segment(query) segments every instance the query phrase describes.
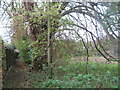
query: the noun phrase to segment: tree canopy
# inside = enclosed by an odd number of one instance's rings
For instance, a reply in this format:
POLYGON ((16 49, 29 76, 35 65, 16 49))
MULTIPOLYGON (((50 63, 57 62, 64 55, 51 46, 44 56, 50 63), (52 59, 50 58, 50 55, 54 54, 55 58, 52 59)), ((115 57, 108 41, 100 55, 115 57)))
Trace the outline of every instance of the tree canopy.
POLYGON ((53 47, 51 46, 50 46, 55 39, 60 38, 72 37, 73 33, 76 38, 76 39, 81 40, 85 47, 88 52, 89 47, 88 46, 88 42, 92 42, 92 43, 98 52, 105 58, 109 61, 118 61, 118 59, 106 52, 105 48, 106 47, 101 44, 102 40, 106 37, 108 37, 110 42, 113 44, 117 45, 118 44, 118 40, 120 39, 118 34, 119 28, 118 24, 119 15, 119 11, 118 2, 78 2, 74 1, 66 2, 40 2, 42 3, 36 2, 13 2, 7 3, 9 2, 2 1, 1 4, 1 8, 4 10, 2 18, 6 17, 3 15, 7 13, 12 20, 11 28, 12 36, 12 38, 11 36, 13 42, 16 42, 23 39, 24 36, 29 36, 33 43, 30 46, 33 48, 34 52, 34 61, 39 57, 43 58, 47 57, 46 54, 47 53, 46 48, 53 47), (36 50, 39 48, 40 52, 38 50, 36 54, 36 50), (68 32, 70 34, 67 36, 68 32), (42 46, 44 47, 39 47, 42 46))

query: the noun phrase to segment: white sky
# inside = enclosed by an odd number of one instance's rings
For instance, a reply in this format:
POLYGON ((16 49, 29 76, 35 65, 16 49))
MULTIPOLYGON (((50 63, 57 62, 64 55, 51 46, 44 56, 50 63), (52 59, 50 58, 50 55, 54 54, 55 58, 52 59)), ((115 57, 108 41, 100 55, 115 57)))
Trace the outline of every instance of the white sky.
MULTIPOLYGON (((0 23, 0 35, 2 36, 3 40, 8 41, 6 42, 10 42, 9 31, 10 29, 5 27, 7 26, 5 25, 10 25, 8 24, 7 23, 9 19, 8 19, 4 17, 7 17, 7 15, 5 16, 3 16, 3 18, 1 18, 0 23), (4 18, 6 19, 3 20, 3 19, 4 18)), ((92 31, 95 35, 95 28, 90 24, 92 23, 88 22, 88 26, 90 31, 92 31)), ((65 31, 65 32, 69 39, 70 38, 72 38, 70 39, 75 38, 75 33, 74 35, 70 35, 69 37, 68 31, 65 31)), ((79 34, 82 35, 83 38, 86 38, 85 34, 84 36, 85 32, 82 30, 78 30, 80 31, 79 34)), ((83 16, 81 14, 80 16, 80 20, 81 18, 83 22, 81 22, 85 24, 85 21, 83 16)), ((71 14, 76 17, 78 16, 74 13, 71 14)), ((0 18, 2 15, 2 13, 0 13, 0 18)), ((0 11, 3 12, 1 9, 0 11)), ((89 38, 89 40, 90 40, 90 39, 89 38)))
MULTIPOLYGON (((1 20, 4 18, 1 18, 0 21, 0 34, 4 40, 10 42, 10 37, 8 36, 9 34, 8 35, 9 29, 10 28, 5 28, 6 24, 8 20, 7 18, 3 21, 1 20)), ((89 21, 88 23, 88 29, 94 33, 95 34, 96 34, 95 29, 91 23, 89 21)), ((81 35, 85 34, 84 33, 83 29, 82 31, 81 29, 79 33, 81 34, 79 35, 81 35)), ((83 16, 80 17, 83 19, 83 23, 85 23, 83 16)), ((0 18, 2 14, 1 11, 0 9, 0 11, 0 18)), ((105 35, 104 32, 100 32, 104 35, 105 35)), ((69 36, 71 37, 75 37, 74 34, 73 36, 69 36)), ((10 1, 12 0, 8 0, 6 1, 10 1)), ((72 15, 77 16, 75 14, 72 15)), ((6 17, 8 16, 4 16, 6 17)), ((7 25, 9 25, 8 23, 7 25)), ((86 38, 85 36, 84 38, 86 38)), ((2 12, 3 12, 3 11, 2 10, 2 12)), ((99 27, 100 29, 100 26, 99 27)), ((103 30, 102 29, 102 31, 103 31, 103 30)), ((67 32, 67 31, 66 30, 66 32, 67 32)), ((68 33, 67 34, 68 36, 68 33)))
POLYGON ((2 37, 4 41, 9 42, 10 42, 10 38, 8 33, 10 29, 5 26, 10 25, 9 23, 9 20, 7 16, 7 15, 2 16, 3 11, 4 10, 0 9, 0 34, 2 37))

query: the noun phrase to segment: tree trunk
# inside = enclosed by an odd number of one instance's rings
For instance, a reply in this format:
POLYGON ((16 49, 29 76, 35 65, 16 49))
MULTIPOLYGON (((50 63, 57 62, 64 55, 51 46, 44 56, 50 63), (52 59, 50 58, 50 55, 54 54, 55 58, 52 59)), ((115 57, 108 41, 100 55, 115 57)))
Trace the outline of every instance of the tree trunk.
MULTIPOLYGON (((30 37, 32 41, 33 42, 37 40, 37 36, 38 34, 42 34, 46 31, 42 29, 47 27, 45 26, 47 25, 44 25, 40 26, 39 24, 32 21, 30 21, 28 20, 30 27, 29 25, 30 33, 30 37)), ((41 70, 39 69, 43 70, 43 63, 46 64, 48 63, 46 63, 47 57, 45 53, 47 53, 45 49, 44 51, 41 51, 45 54, 44 55, 34 58, 33 63, 33 69, 36 70, 41 70)), ((33 12, 34 10, 34 2, 24 2, 24 6, 26 11, 33 12)), ((39 42, 41 42, 37 47, 43 47, 46 48, 46 45, 47 44, 43 43, 47 41, 47 38, 45 34, 42 39, 39 40, 39 42)), ((25 19, 29 19, 30 17, 30 15, 25 16, 28 17, 25 19)), ((36 47, 35 45, 33 48, 37 48, 36 47)))
MULTIPOLYGON (((49 63, 53 63, 52 62, 50 58, 48 61, 47 62, 48 57, 47 56, 48 52, 47 54, 47 49, 48 47, 46 42, 48 41, 48 35, 47 33, 49 32, 47 32, 50 27, 48 29, 48 26, 47 21, 48 21, 46 17, 45 19, 43 18, 41 22, 44 22, 41 24, 39 24, 32 21, 32 22, 28 20, 30 27, 31 40, 33 41, 33 42, 37 40, 37 35, 43 35, 39 40, 38 39, 39 43, 38 47, 42 47, 44 48, 41 52, 44 54, 42 55, 41 55, 33 60, 33 69, 36 70, 43 69, 43 65, 42 67, 43 64, 48 65, 48 62, 49 60, 49 63)), ((34 12, 34 2, 24 2, 24 6, 26 11, 33 12, 34 12)), ((48 44, 51 44, 51 38, 52 38, 51 36, 55 34, 55 31, 50 32, 52 31, 50 31, 49 35, 50 39, 50 43, 48 44)), ((58 12, 61 13, 61 12, 65 7, 68 3, 62 3, 65 4, 61 6, 61 11, 58 12)), ((52 52, 50 50, 49 53, 50 54, 49 57, 51 58, 52 53, 51 55, 50 53, 52 52)), ((57 26, 58 24, 56 26, 52 26, 52 27, 57 28, 60 26, 57 26)), ((59 16, 55 16, 54 18, 60 18, 59 16)), ((30 18, 30 14, 29 16, 28 14, 27 19, 30 18)), ((56 3, 52 3, 53 5, 56 3)), ((36 16, 35 18, 37 18, 36 16)))

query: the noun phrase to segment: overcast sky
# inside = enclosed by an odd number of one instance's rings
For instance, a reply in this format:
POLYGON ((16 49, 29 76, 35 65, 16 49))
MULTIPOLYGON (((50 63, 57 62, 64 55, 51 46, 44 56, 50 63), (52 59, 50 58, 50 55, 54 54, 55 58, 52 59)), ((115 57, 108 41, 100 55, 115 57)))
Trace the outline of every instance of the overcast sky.
MULTIPOLYGON (((8 42, 10 42, 9 31, 10 29, 5 27, 7 26, 5 25, 11 25, 9 24, 9 20, 7 16, 7 15, 2 16, 3 10, 0 9, 0 17, 2 17, 0 20, 0 35, 2 36, 3 40, 4 40, 8 42)), ((90 31, 92 31, 95 35, 95 29, 91 24, 91 22, 88 22, 88 26, 90 31)), ((79 32, 80 30, 79 34, 83 36, 83 38, 86 38, 84 31, 80 29, 79 32)), ((75 35, 70 35, 70 37, 68 31, 64 31, 66 32, 66 36, 67 34, 69 38, 75 38, 75 35)), ((81 14, 80 17, 83 22, 81 22, 85 24, 85 21, 83 16, 81 14)), ((78 16, 74 13, 70 14, 76 17, 78 16)))
POLYGON ((7 42, 7 41, 10 42, 10 38, 8 33, 10 29, 5 26, 11 25, 10 24, 7 14, 6 16, 5 13, 3 17, 3 11, 0 7, 0 35, 2 36, 3 40, 7 42))
MULTIPOLYGON (((6 15, 2 17, 2 13, 3 11, 0 9, 0 34, 4 40, 10 42, 10 37, 9 37, 9 34, 8 34, 10 29, 9 28, 6 28, 6 25, 11 25, 8 22, 9 19, 8 18, 7 15, 6 15), (2 18, 1 17, 2 17, 2 18)), ((95 27, 93 27, 93 25, 91 24, 91 22, 88 22, 88 29, 93 32, 93 33, 96 34, 96 32, 95 32, 95 27)), ((85 25, 85 21, 83 16, 80 16, 80 18, 82 18, 83 20, 82 20, 85 25)), ((84 34, 83 30, 80 30, 80 32, 79 32, 80 34, 84 34)), ((104 32, 99 32, 102 33, 104 35, 105 35, 104 32)), ((76 15, 74 13, 73 14, 76 17, 76 15)), ((99 24, 98 27, 101 28, 99 24)), ((74 37, 74 35, 69 37, 74 37)), ((11 0, 8 0, 8 1, 11 1, 11 0)), ((101 30, 104 31, 104 30, 101 30)), ((67 31, 66 31, 67 32, 67 31)), ((68 34, 68 33, 67 33, 68 34)), ((84 38, 85 38, 85 37, 84 38)))

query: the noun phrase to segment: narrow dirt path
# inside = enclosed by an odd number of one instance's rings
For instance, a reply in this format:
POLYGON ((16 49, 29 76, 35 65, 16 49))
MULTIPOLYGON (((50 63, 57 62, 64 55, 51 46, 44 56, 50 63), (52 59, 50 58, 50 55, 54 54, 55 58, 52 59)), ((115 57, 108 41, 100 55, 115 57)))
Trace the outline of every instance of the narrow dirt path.
POLYGON ((29 68, 26 64, 25 66, 25 63, 24 63, 19 60, 17 60, 16 63, 7 74, 4 81, 4 88, 23 88, 28 87, 27 84, 27 76, 29 68))

